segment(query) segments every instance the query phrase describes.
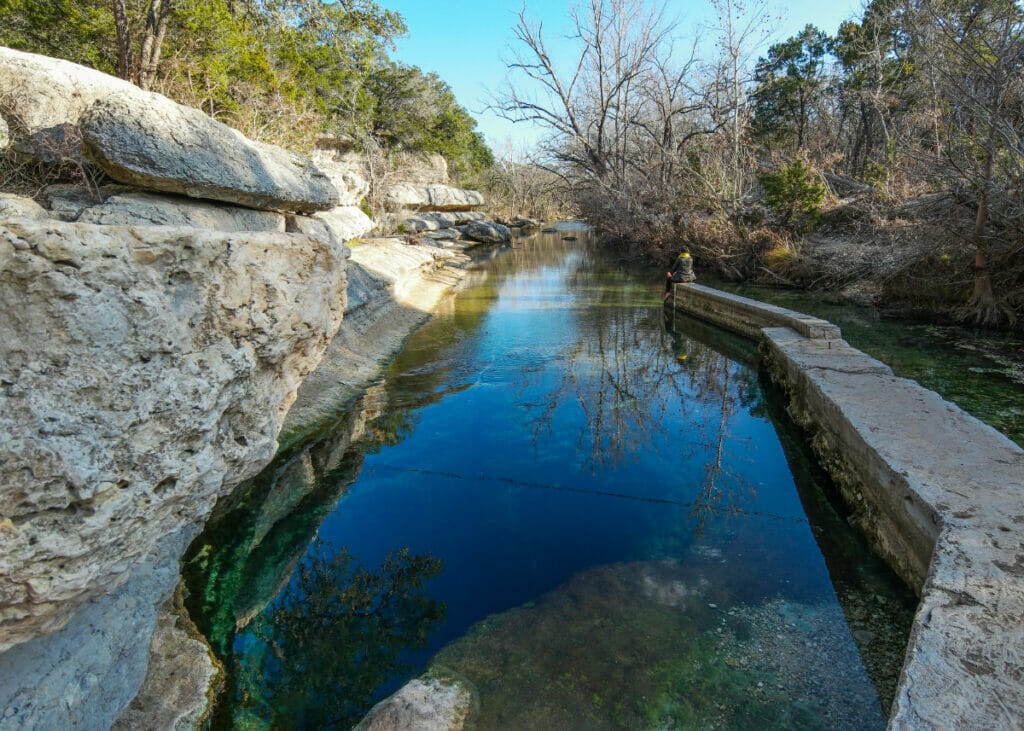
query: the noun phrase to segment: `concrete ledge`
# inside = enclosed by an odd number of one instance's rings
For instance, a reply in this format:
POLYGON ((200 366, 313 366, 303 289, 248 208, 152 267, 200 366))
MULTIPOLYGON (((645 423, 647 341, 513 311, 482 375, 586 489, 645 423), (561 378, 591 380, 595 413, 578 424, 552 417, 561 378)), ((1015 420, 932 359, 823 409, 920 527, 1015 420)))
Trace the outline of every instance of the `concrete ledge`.
MULTIPOLYGON (((894 376, 888 367, 838 339, 809 339, 786 327, 768 327, 759 333, 764 364, 788 395, 792 416, 811 434, 813 446, 838 485, 873 547, 921 596, 888 726, 893 729, 944 728, 1020 729, 1024 726, 1024 452, 1011 440, 915 382, 894 376)), ((777 309, 742 298, 735 317, 728 309, 731 297, 707 297, 711 304, 699 304, 703 287, 675 300, 680 310, 701 316, 709 310, 727 310, 715 317, 749 322, 763 306, 765 319, 778 317, 777 309)))
POLYGON ((767 327, 788 327, 806 337, 814 339, 841 339, 840 328, 825 320, 787 309, 759 302, 694 283, 673 285, 674 289, 672 302, 677 309, 683 310, 689 314, 750 338, 759 339, 761 330, 767 327))

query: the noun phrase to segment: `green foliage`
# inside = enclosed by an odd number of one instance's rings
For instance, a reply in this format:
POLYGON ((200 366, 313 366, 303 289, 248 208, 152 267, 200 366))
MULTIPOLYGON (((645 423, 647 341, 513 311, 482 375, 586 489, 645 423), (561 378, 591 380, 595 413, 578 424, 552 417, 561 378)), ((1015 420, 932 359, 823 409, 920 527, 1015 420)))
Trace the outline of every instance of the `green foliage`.
POLYGON ((116 62, 116 42, 113 16, 109 3, 98 0, 0 0, 0 45, 61 58, 114 74, 116 62))
POLYGON ((374 138, 388 148, 441 154, 448 160, 450 172, 456 177, 476 173, 493 165, 494 157, 476 128, 476 122, 458 103, 449 86, 433 73, 424 73, 418 68, 390 62, 380 65, 367 80, 367 89, 373 103, 367 114, 366 127, 374 138))
MULTIPOLYGON (((493 164, 493 158, 471 116, 456 100, 450 88, 434 74, 392 62, 387 55, 395 39, 407 31, 401 16, 371 0, 176 0, 170 16, 157 79, 153 88, 226 122, 253 137, 297 148, 309 148, 317 132, 346 133, 360 139, 370 134, 383 148, 444 154, 454 175, 472 174, 493 164)), ((66 59, 112 73, 116 70, 117 44, 110 0, 0 0, 0 44, 66 59)), ((126 0, 130 24, 135 30, 145 17, 149 0, 126 0)))
POLYGON ((820 207, 825 198, 826 190, 812 169, 802 160, 798 158, 783 167, 779 173, 764 173, 758 178, 765 192, 765 201, 776 215, 781 226, 788 229, 799 232, 810 230, 815 226, 820 216, 820 207))
POLYGON ((804 146, 817 101, 824 86, 824 58, 828 50, 828 37, 813 25, 807 25, 801 33, 769 48, 767 57, 759 60, 755 73, 756 88, 752 95, 754 102, 754 132, 763 139, 794 142, 798 148, 804 146))

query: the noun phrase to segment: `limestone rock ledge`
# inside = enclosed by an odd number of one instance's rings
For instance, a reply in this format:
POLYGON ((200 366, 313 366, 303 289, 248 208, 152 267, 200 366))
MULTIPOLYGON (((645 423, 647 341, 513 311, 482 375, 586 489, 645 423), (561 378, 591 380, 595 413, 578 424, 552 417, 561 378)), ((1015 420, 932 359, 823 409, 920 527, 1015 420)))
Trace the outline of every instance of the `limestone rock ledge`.
POLYGON ((365 240, 353 249, 349 266, 346 317, 318 367, 303 383, 294 406, 287 416, 282 435, 282 444, 291 442, 336 414, 371 380, 387 357, 398 350, 410 333, 438 309, 443 298, 468 279, 463 268, 470 258, 460 251, 410 245, 396 238, 375 238, 365 240))
POLYGON ((340 323, 345 305, 347 247, 332 238, 273 232, 216 232, 191 228, 110 226, 18 219, 0 223, 0 475, 0 652, 0 728, 40 728, 109 726, 135 694, 142 681, 157 610, 177 585, 177 560, 198 531, 217 498, 256 473, 274 456, 278 432, 302 380, 317 364, 340 323))

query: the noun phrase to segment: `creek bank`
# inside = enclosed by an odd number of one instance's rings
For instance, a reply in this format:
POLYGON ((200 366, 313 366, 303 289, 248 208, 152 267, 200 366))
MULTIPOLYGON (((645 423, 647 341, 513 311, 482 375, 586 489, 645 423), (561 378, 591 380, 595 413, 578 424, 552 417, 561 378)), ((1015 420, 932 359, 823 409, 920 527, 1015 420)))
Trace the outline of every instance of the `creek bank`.
POLYGON ((757 312, 764 312, 759 336, 766 368, 788 393, 792 417, 809 432, 813 447, 838 485, 873 547, 921 597, 889 723, 891 728, 960 727, 1013 728, 1020 726, 1024 695, 1019 648, 1024 644, 1019 618, 1024 612, 1024 452, 1010 440, 914 382, 895 377, 887 366, 850 347, 835 331, 799 334, 807 317, 696 285, 677 285, 670 306, 750 336, 757 312))
MULTIPOLYGON (((183 564, 188 606, 213 649, 231 669, 233 636, 247 627, 283 589, 314 538, 321 522, 360 473, 363 459, 349 457, 350 445, 366 437, 369 426, 380 414, 386 400, 382 384, 374 383, 386 361, 399 350, 411 333, 437 311, 447 306, 457 289, 476 278, 476 270, 466 268, 471 261, 499 254, 500 247, 464 246, 462 252, 407 244, 403 239, 366 239, 354 246, 348 268, 347 314, 318 368, 303 383, 281 433, 279 452, 272 466, 218 503, 204 532, 191 546, 183 564)), ((446 714, 460 715, 464 699, 458 693, 442 703, 446 714)), ((226 693, 235 692, 230 676, 226 693)))

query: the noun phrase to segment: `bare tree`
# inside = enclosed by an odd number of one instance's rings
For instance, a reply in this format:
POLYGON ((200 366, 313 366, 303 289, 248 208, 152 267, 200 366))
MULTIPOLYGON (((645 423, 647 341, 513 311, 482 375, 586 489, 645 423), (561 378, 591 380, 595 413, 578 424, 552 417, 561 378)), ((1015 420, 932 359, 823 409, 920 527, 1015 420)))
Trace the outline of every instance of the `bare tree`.
POLYGON ((556 160, 599 182, 624 175, 627 132, 639 102, 643 79, 673 28, 666 20, 662 9, 643 0, 589 0, 572 11, 573 36, 579 51, 562 74, 548 49, 541 23, 532 23, 522 10, 512 33, 525 49, 517 53, 509 68, 530 82, 529 89, 509 84, 501 93, 492 108, 503 117, 515 121, 533 121, 552 133, 546 150, 556 160))
POLYGON ((731 214, 736 215, 751 178, 748 173, 752 156, 744 151, 743 138, 746 133, 750 115, 746 92, 753 80, 752 69, 756 51, 770 36, 773 18, 769 12, 765 0, 712 0, 716 12, 719 56, 715 64, 715 76, 713 86, 715 107, 727 118, 728 142, 727 176, 723 186, 724 197, 729 201, 731 214))
POLYGON ((974 286, 970 305, 971 313, 978 322, 993 323, 1011 314, 1001 309, 993 290, 989 264, 990 228, 997 218, 1004 228, 1020 231, 1024 222, 1024 9, 1013 0, 983 0, 968 4, 951 0, 922 0, 918 17, 920 37, 928 39, 928 47, 920 49, 920 57, 937 83, 948 110, 944 121, 947 132, 943 170, 954 189, 966 187, 975 202, 975 220, 972 232, 974 286))
POLYGON ((149 89, 154 84, 169 20, 174 10, 174 0, 147 0, 143 9, 143 16, 140 22, 132 23, 127 0, 111 0, 117 38, 117 73, 121 78, 132 81, 144 89, 149 89))

